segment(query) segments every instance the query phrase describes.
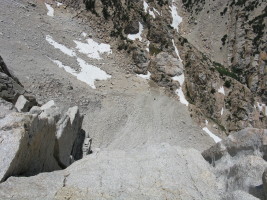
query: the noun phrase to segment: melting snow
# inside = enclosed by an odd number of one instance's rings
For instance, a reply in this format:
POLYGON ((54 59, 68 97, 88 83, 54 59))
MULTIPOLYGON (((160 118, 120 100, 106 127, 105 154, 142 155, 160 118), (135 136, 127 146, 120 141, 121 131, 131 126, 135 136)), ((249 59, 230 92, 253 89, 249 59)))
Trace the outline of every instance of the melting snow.
POLYGON ((220 93, 224 95, 225 95, 224 87, 223 86, 219 88, 218 91, 220 93))
POLYGON ((143 26, 139 21, 139 33, 135 34, 128 34, 128 36, 127 36, 130 40, 134 40, 139 39, 141 41, 142 41, 142 37, 141 36, 143 30, 143 26))
POLYGON ((154 12, 149 9, 149 13, 155 20, 156 17, 154 13, 154 12))
POLYGON ((189 105, 188 101, 186 99, 182 90, 182 87, 180 87, 180 88, 176 90, 176 93, 179 97, 181 103, 186 105, 187 107, 189 105))
POLYGON ((222 108, 221 110, 221 114, 222 116, 224 112, 224 108, 222 108))
POLYGON ((79 41, 73 41, 75 42, 77 46, 76 47, 80 53, 82 53, 86 54, 89 58, 100 59, 101 59, 100 54, 105 53, 111 54, 112 52, 110 45, 102 43, 100 43, 100 44, 91 39, 87 39, 87 43, 83 43, 79 41))
POLYGON ((175 52, 179 60, 182 62, 182 60, 179 55, 179 52, 174 42, 174 39, 172 39, 172 42, 175 49, 175 52))
POLYGON ((83 32, 82 31, 82 36, 85 37, 87 36, 87 33, 83 32))
POLYGON ((179 82, 180 84, 180 88, 176 90, 176 93, 179 97, 181 103, 186 105, 187 107, 189 104, 189 103, 186 99, 182 89, 182 86, 184 82, 184 74, 183 74, 179 76, 172 77, 172 79, 179 82))
POLYGON ((266 104, 261 103, 257 102, 257 106, 260 112, 264 112, 262 113, 267 116, 267 108, 266 104))
POLYGON ((147 8, 148 10, 149 6, 146 2, 145 0, 143 3, 145 13, 147 13, 147 8))
POLYGON ((84 82, 94 89, 96 89, 95 85, 94 84, 95 80, 106 80, 109 78, 111 78, 111 76, 109 75, 104 71, 95 66, 88 64, 83 60, 79 58, 77 58, 77 61, 81 68, 80 72, 75 71, 75 70, 68 66, 63 65, 62 62, 61 62, 57 60, 51 60, 56 64, 61 68, 62 68, 67 72, 73 75, 79 80, 84 82))
POLYGON ((48 10, 47 15, 53 17, 54 15, 54 10, 51 5, 50 5, 46 3, 45 4, 48 10))
POLYGON ((46 37, 46 41, 50 44, 54 46, 55 48, 60 50, 67 55, 71 56, 72 57, 76 56, 76 53, 71 49, 70 49, 63 45, 56 42, 56 40, 55 42, 51 36, 47 35, 46 37))
POLYGON ((51 60, 56 64, 57 64, 59 68, 62 68, 67 72, 71 74, 76 76, 77 74, 77 72, 75 70, 68 66, 63 65, 63 63, 57 60, 51 60))
POLYGON ((149 49, 150 41, 148 40, 147 42, 147 46, 146 51, 148 51, 149 53, 149 49))
POLYGON ((180 84, 180 86, 182 86, 184 82, 184 74, 181 75, 172 77, 172 79, 179 82, 180 84))
MULTIPOLYGON (((73 50, 68 48, 65 46, 54 41, 52 37, 48 35, 46 37, 47 42, 52 45, 57 49, 61 50, 64 53, 72 57, 76 57, 78 63, 81 68, 79 72, 75 70, 68 66, 63 65, 60 61, 56 60, 52 60, 52 61, 67 72, 73 75, 79 80, 84 82, 94 89, 96 88, 94 84, 95 80, 105 80, 109 78, 111 78, 111 76, 106 73, 106 72, 95 66, 91 65, 87 63, 76 55, 76 54, 73 50)), ((90 57, 97 58, 101 59, 99 53, 103 53, 106 52, 111 53, 110 46, 105 44, 99 44, 89 39, 87 44, 81 43, 76 41, 77 47, 81 47, 80 52, 85 53, 90 57)))
POLYGON ((212 139, 213 137, 213 139, 215 142, 216 143, 220 142, 222 139, 217 136, 210 131, 207 127, 205 127, 201 130, 204 130, 212 139))
POLYGON ((94 84, 94 81, 97 80, 106 80, 112 77, 108 74, 106 72, 95 66, 88 64, 83 60, 79 58, 77 58, 77 60, 81 68, 81 72, 77 75, 77 79, 78 79, 86 83, 94 89, 96 88, 94 84))
POLYGON ((160 14, 154 7, 153 10, 150 10, 149 6, 146 2, 145 0, 143 3, 144 10, 146 14, 148 10, 149 15, 151 15, 155 20, 156 17, 154 12, 156 12, 159 16, 160 14))
POLYGON ((148 71, 147 75, 142 74, 138 74, 136 75, 142 78, 149 80, 151 75, 152 74, 148 71))
POLYGON ((57 7, 61 6, 62 5, 64 4, 56 1, 57 7))
POLYGON ((155 12, 159 15, 161 15, 154 7, 153 10, 155 12))
POLYGON ((173 20, 171 26, 178 31, 178 27, 179 25, 182 21, 182 19, 178 14, 176 6, 172 4, 172 6, 170 7, 173 20))

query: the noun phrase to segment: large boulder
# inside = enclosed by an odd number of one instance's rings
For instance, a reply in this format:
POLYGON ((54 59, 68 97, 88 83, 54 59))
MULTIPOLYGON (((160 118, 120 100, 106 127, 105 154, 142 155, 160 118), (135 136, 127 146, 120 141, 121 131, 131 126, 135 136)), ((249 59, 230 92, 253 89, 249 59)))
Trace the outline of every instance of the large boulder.
POLYGON ((248 128, 241 131, 232 134, 226 139, 207 150, 202 153, 203 157, 213 165, 213 169, 215 174, 218 179, 220 186, 225 193, 229 193, 241 190, 250 194, 257 198, 264 199, 264 192, 262 187, 260 187, 262 184, 262 175, 267 166, 266 158, 267 152, 267 130, 261 129, 248 128))
POLYGON ((33 107, 30 113, 18 113, 12 104, 2 100, 0 102, 0 152, 2 156, 0 159, 0 182, 5 181, 8 177, 16 175, 33 175, 42 172, 48 172, 64 168, 71 164, 72 152, 73 148, 77 149, 78 147, 74 144, 80 144, 80 148, 82 152, 82 144, 75 141, 79 138, 83 117, 81 116, 77 107, 70 108, 67 113, 61 120, 60 117, 60 110, 53 104, 49 103, 40 108, 38 107, 33 107), (63 121, 67 123, 59 123, 63 121), (32 111, 34 108, 35 112, 32 111))
POLYGON ((152 57, 148 68, 151 73, 152 73, 151 78, 154 81, 160 86, 164 87, 169 88, 174 91, 179 86, 177 82, 172 79, 173 77, 181 75, 183 72, 183 65, 181 61, 177 58, 170 54, 165 52, 162 52, 158 54, 157 53, 156 57, 152 57))
POLYGON ((214 165, 216 166, 217 164, 221 162, 222 159, 230 157, 235 158, 252 155, 259 156, 265 159, 267 158, 267 130, 265 129, 246 128, 238 132, 233 133, 224 140, 222 142, 218 143, 202 153, 203 157, 208 161, 214 165))
POLYGON ((20 95, 15 105, 15 106, 18 110, 20 112, 28 112, 31 106, 30 102, 22 95, 20 95))
POLYGON ((159 53, 155 58, 151 60, 150 67, 151 68, 167 75, 173 77, 177 75, 181 75, 183 72, 183 67, 182 63, 179 59, 172 56, 172 55, 165 52, 161 52, 163 53, 159 53))
POLYGON ((72 153, 73 145, 77 137, 77 133, 80 133, 83 119, 83 115, 80 115, 79 110, 77 106, 70 108, 69 109, 65 115, 61 118, 57 124, 56 141, 55 152, 55 156, 59 162, 61 167, 64 168, 70 165, 72 161, 72 157, 70 157, 71 153, 72 153))
POLYGON ((66 198, 77 199, 193 199, 200 200, 204 199, 211 200, 219 198, 216 186, 216 181, 215 176, 210 172, 210 167, 197 150, 189 149, 185 149, 167 144, 156 145, 143 147, 139 149, 127 151, 117 150, 95 152, 83 159, 74 163, 69 167, 62 171, 53 172, 50 174, 40 174, 34 177, 22 178, 18 178, 12 177, 0 185, 0 199, 62 199, 66 198))

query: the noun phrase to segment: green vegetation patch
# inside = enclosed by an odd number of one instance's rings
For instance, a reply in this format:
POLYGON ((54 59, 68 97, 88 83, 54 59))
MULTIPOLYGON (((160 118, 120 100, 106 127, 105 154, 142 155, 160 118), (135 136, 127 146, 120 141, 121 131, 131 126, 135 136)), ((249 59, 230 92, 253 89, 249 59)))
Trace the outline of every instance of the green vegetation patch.
POLYGON ((150 44, 149 47, 149 51, 150 55, 156 55, 160 53, 161 51, 162 50, 158 48, 153 45, 150 44))
POLYGON ((221 76, 227 76, 232 78, 238 81, 239 81, 239 79, 237 75, 233 72, 229 71, 229 70, 219 63, 215 62, 213 62, 214 65, 216 70, 220 73, 221 76))

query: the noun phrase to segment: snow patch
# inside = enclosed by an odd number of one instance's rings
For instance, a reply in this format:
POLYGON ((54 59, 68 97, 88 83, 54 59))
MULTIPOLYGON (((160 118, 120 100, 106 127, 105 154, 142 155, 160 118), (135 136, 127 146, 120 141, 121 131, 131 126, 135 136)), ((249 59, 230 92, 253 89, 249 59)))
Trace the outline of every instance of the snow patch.
POLYGON ((145 0, 143 3, 145 13, 147 13, 147 9, 148 11, 149 6, 146 2, 145 0))
POLYGON ((184 75, 184 74, 181 75, 172 77, 172 78, 174 81, 178 81, 180 84, 180 86, 182 86, 184 82, 184 78, 185 80, 184 75))
POLYGON ((220 93, 224 95, 225 95, 224 87, 223 86, 219 88, 218 91, 220 93))
POLYGON ((161 16, 162 15, 158 12, 159 11, 154 8, 153 9, 153 10, 153 11, 157 13, 157 14, 161 16))
POLYGON ((154 13, 154 12, 149 9, 149 15, 151 15, 155 20, 156 17, 154 13))
POLYGON ((179 52, 175 44, 174 39, 172 39, 172 42, 175 49, 175 52, 179 60, 182 62, 182 60, 180 56, 179 57, 179 52))
POLYGON ((221 111, 221 116, 222 116, 224 112, 224 108, 222 108, 221 111))
POLYGON ((155 19, 156 18, 155 14, 156 12, 159 16, 161 14, 154 8, 152 8, 152 11, 149 7, 149 6, 146 1, 143 1, 143 5, 145 13, 147 13, 148 11, 149 15, 150 15, 155 19))
POLYGON ((54 15, 54 10, 52 6, 46 3, 45 4, 45 5, 48 10, 47 15, 51 17, 55 16, 54 15))
POLYGON ((149 80, 151 76, 151 73, 148 71, 147 75, 142 74, 138 74, 136 75, 144 79, 149 80))
POLYGON ((148 51, 149 53, 149 49, 150 41, 148 40, 147 42, 147 46, 146 51, 148 51))
POLYGON ((91 65, 87 63, 83 60, 79 58, 77 58, 78 64, 80 65, 81 69, 80 73, 77 75, 77 79, 82 81, 86 83, 94 89, 96 89, 95 85, 94 84, 95 80, 106 80, 112 77, 108 74, 106 72, 95 66, 91 65))
POLYGON ((64 45, 60 44, 53 40, 53 38, 49 35, 46 36, 46 41, 53 46, 54 46, 54 48, 61 50, 63 53, 67 55, 72 57, 76 56, 76 54, 73 50, 68 48, 64 45))
POLYGON ((186 99, 182 89, 182 86, 184 82, 185 78, 184 79, 184 74, 180 74, 182 75, 172 77, 172 79, 179 82, 180 84, 180 88, 175 91, 175 92, 179 97, 181 103, 186 105, 187 107, 189 104, 189 103, 186 99))
POLYGON ((266 104, 261 103, 257 102, 257 106, 260 112, 263 112, 264 115, 267 116, 267 108, 266 104))
POLYGON ((76 76, 77 72, 75 70, 68 66, 63 65, 63 63, 61 61, 57 60, 52 60, 53 63, 54 61, 55 65, 56 63, 58 67, 61 68, 62 68, 67 72, 71 74, 76 76))
POLYGON ((172 16, 173 20, 171 26, 178 31, 178 27, 179 25, 182 21, 182 17, 179 16, 177 10, 176 6, 172 4, 172 6, 170 6, 172 16))
POLYGON ((70 67, 68 66, 63 65, 63 63, 57 60, 52 60, 54 63, 58 65, 58 67, 62 68, 67 72, 71 74, 81 81, 84 82, 94 89, 96 89, 95 85, 94 84, 95 80, 106 80, 109 78, 111 78, 111 76, 109 75, 104 71, 95 66, 88 64, 83 60, 79 58, 77 58, 77 61, 79 65, 81 68, 82 69, 78 72, 70 67))
POLYGON ((176 90, 176 93, 179 97, 181 103, 186 105, 187 107, 189 104, 189 103, 186 99, 182 90, 182 87, 180 87, 180 88, 176 90))
POLYGON ((87 39, 87 43, 85 43, 78 41, 74 40, 77 46, 76 47, 80 53, 86 54, 89 58, 99 59, 103 59, 100 56, 100 54, 106 53, 111 54, 112 52, 110 45, 102 43, 100 43, 100 44, 91 39, 87 39))
POLYGON ((59 7, 63 5, 63 3, 59 2, 56 1, 57 7, 59 7))
POLYGON ((222 139, 217 136, 210 131, 207 127, 204 127, 202 130, 206 132, 215 142, 216 143, 220 142, 222 139))
POLYGON ((82 36, 85 37, 87 36, 87 33, 83 32, 82 31, 82 36))
POLYGON ((133 40, 140 39, 138 40, 142 41, 142 37, 141 36, 143 30, 143 26, 139 21, 139 32, 136 34, 128 34, 127 38, 128 36, 128 39, 133 40))

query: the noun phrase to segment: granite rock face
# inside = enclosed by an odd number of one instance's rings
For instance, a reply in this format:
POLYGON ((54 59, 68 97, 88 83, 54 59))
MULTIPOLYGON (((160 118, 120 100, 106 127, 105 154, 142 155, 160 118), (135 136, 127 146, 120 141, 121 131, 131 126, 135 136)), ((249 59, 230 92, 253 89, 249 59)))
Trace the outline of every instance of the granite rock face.
POLYGON ((261 178, 263 173, 267 166, 266 158, 267 152, 267 130, 247 128, 231 135, 226 139, 202 153, 203 157, 213 166, 213 170, 217 178, 218 182, 221 186, 225 193, 229 194, 236 191, 241 190, 250 194, 260 199, 264 199, 264 191, 262 185, 262 183, 264 187, 264 183, 261 178))
POLYGON ((81 133, 81 129, 83 118, 82 114, 80 116, 79 110, 77 106, 70 108, 69 109, 63 117, 58 121, 57 126, 56 139, 55 150, 54 154, 60 164, 61 168, 65 168, 68 166, 72 163, 74 158, 70 158, 70 155, 72 155, 73 146, 78 134, 81 133))
MULTIPOLYGON (((75 145, 76 140, 81 132, 81 126, 83 118, 80 114, 77 107, 70 108, 66 115, 62 119, 59 110, 56 106, 46 106, 36 114, 24 113, 18 113, 11 103, 1 100, 0 139, 0 151, 2 155, 0 165, 0 180, 5 181, 8 177, 18 175, 33 175, 41 172, 45 172, 57 170, 67 167, 74 161, 72 153, 73 148, 77 149, 75 145), (67 123, 60 123, 63 121, 67 123)), ((79 147, 82 151, 82 146, 79 147)))
POLYGON ((68 168, 63 171, 59 171, 48 174, 44 173, 33 177, 23 178, 18 178, 12 177, 0 185, 0 198, 3 199, 7 198, 12 199, 24 198, 25 199, 63 199, 70 196, 72 199, 160 199, 164 198, 171 199, 220 199, 217 192, 215 176, 211 173, 210 168, 198 151, 191 149, 185 149, 165 144, 158 144, 160 145, 149 146, 136 150, 132 150, 127 152, 120 150, 95 152, 83 159, 74 163, 68 168), (36 187, 38 185, 43 187, 36 187), (28 192, 25 192, 26 188, 28 192), (12 197, 10 191, 12 191, 12 197))
POLYGON ((51 171, 60 169, 56 161, 53 157, 54 146, 55 142, 56 123, 55 119, 60 113, 54 113, 54 116, 49 116, 49 117, 42 113, 41 115, 30 115, 22 113, 12 112, 0 120, 1 121, 0 132, 2 141, 0 145, 0 150, 1 154, 6 156, 1 157, 1 181, 3 181, 10 176, 14 175, 18 175, 30 173, 35 174, 42 171, 51 171))

